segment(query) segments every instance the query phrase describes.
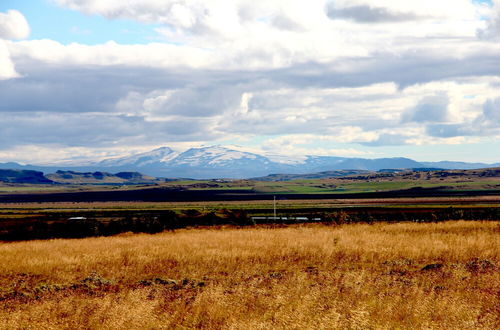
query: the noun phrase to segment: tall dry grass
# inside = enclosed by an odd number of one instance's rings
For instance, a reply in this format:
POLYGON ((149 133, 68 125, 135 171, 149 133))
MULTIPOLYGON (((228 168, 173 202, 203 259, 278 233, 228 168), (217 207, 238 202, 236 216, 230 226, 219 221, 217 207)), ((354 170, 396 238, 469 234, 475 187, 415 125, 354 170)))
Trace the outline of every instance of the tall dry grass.
POLYGON ((5 329, 26 328, 199 328, 254 329, 287 328, 298 329, 313 328, 390 329, 398 328, 475 329, 498 329, 500 325, 500 276, 499 272, 500 222, 459 222, 416 224, 412 223, 332 226, 314 225, 298 225, 287 227, 271 227, 200 229, 190 229, 152 235, 127 235, 116 237, 22 242, 0 244, 0 327, 5 329))

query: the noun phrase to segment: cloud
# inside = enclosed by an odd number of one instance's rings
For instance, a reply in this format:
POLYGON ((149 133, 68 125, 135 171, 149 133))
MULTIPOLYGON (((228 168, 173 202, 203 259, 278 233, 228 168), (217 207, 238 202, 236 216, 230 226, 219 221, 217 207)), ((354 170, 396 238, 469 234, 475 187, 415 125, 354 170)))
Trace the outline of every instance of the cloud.
POLYGON ((93 15, 98 14, 110 19, 131 19, 145 23, 154 23, 161 39, 149 44, 131 45, 112 42, 96 45, 73 43, 65 45, 54 40, 0 41, 0 77, 20 79, 0 80, 0 110, 3 122, 0 126, 0 146, 63 144, 72 148, 114 148, 119 145, 142 147, 172 143, 211 144, 235 138, 258 139, 275 150, 287 150, 284 140, 294 138, 289 154, 307 149, 324 154, 338 153, 356 155, 358 146, 411 145, 455 141, 464 136, 498 136, 498 110, 500 61, 498 44, 476 38, 476 30, 485 26, 475 5, 466 0, 378 1, 376 7, 368 0, 337 0, 334 7, 327 1, 216 1, 146 0, 138 1, 56 0, 59 5, 93 15), (358 24, 385 22, 392 24, 358 24), (474 129, 469 122, 482 129, 474 129), (271 140, 283 136, 280 141, 271 140))
POLYGON ((486 6, 487 9, 485 10, 484 17, 486 23, 484 27, 477 30, 477 36, 482 39, 486 40, 497 41, 500 37, 500 1, 497 0, 493 2, 492 6, 486 6))
POLYGON ((9 79, 19 77, 19 75, 16 71, 13 61, 11 60, 10 53, 6 44, 5 41, 4 41, 0 39, 0 83, 2 80, 9 79))
POLYGON ((484 122, 489 123, 493 125, 500 125, 500 98, 498 98, 493 100, 489 100, 484 104, 483 109, 483 113, 481 119, 484 122))
POLYGON ((378 0, 375 7, 372 0, 333 0, 328 2, 327 9, 332 10, 337 9, 344 10, 351 15, 353 19, 357 18, 361 21, 365 21, 374 20, 374 21, 386 19, 390 21, 402 21, 418 19, 431 19, 436 18, 441 19, 460 18, 469 17, 477 11, 481 6, 468 0, 440 0, 442 1, 426 0, 415 1, 407 0, 396 1, 390 0, 378 0))
POLYGON ((445 138, 462 136, 477 135, 480 133, 477 129, 473 129, 470 125, 462 124, 433 124, 426 127, 426 131, 430 136, 435 137, 445 138))
POLYGON ((412 13, 404 13, 392 12, 386 8, 376 7, 361 5, 341 8, 337 8, 332 4, 327 7, 327 15, 332 19, 349 19, 361 23, 378 23, 399 22, 416 20, 420 17, 412 13))
POLYGON ((19 77, 19 75, 16 71, 14 63, 12 60, 8 45, 5 39, 23 39, 28 37, 30 30, 29 26, 24 16, 18 10, 9 10, 4 13, 0 12, 0 81, 3 80, 19 77))
POLYGON ((114 66, 121 65, 162 68, 169 67, 190 67, 194 68, 201 67, 210 66, 214 64, 214 57, 212 52, 187 46, 181 46, 169 44, 155 43, 144 45, 125 45, 110 41, 104 44, 90 46, 76 43, 65 45, 52 40, 43 39, 41 40, 23 41, 9 44, 10 48, 13 57, 17 57, 21 60, 28 60, 61 66, 84 66, 88 65, 103 66, 114 66))
POLYGON ((15 145, 32 145, 63 144, 70 147, 93 147, 98 148, 128 145, 134 146, 147 144, 151 145, 160 144, 166 141, 198 141, 213 140, 220 137, 219 133, 211 130, 210 122, 202 118, 173 118, 168 121, 161 122, 155 121, 149 121, 139 116, 126 116, 114 114, 58 114, 46 112, 27 112, 23 113, 3 113, 0 125, 0 148, 14 147, 11 141, 15 141, 15 145))
POLYGON ((223 89, 218 86, 207 86, 202 84, 195 87, 188 87, 180 90, 160 92, 156 91, 146 97, 143 103, 143 108, 152 115, 157 117, 170 114, 180 114, 187 117, 209 117, 220 114, 229 109, 233 109, 237 108, 241 100, 241 96, 242 92, 231 86, 223 89))
POLYGON ((489 21, 486 28, 478 31, 478 36, 483 39, 496 41, 500 39, 500 12, 497 16, 489 21))
POLYGON ((450 137, 473 136, 490 136, 492 137, 500 135, 500 98, 486 100, 484 104, 482 113, 477 116, 474 121, 456 124, 442 124, 428 125, 426 130, 429 135, 435 137, 449 138, 450 137))
POLYGON ((23 15, 19 11, 15 10, 9 10, 5 13, 0 12, 0 39, 24 39, 28 37, 30 32, 30 28, 28 23, 23 15))
POLYGON ((363 142, 360 144, 367 146, 395 146, 408 144, 408 136, 403 135, 399 134, 384 133, 384 134, 379 135, 377 139, 372 141, 367 142, 363 142))
POLYGON ((443 94, 443 95, 428 96, 419 101, 417 105, 402 114, 402 123, 414 122, 417 123, 428 123, 445 122, 449 119, 448 107, 449 103, 449 99, 447 95, 443 94))
MULTIPOLYGON (((164 68, 160 70, 147 67, 120 65, 84 65, 70 64, 60 65, 19 57, 19 68, 26 78, 0 82, 0 111, 9 115, 9 134, 3 137, 5 141, 28 144, 43 141, 53 143, 64 141, 69 145, 104 147, 116 143, 150 144, 179 141, 206 142, 236 136, 311 134, 321 136, 332 136, 331 143, 359 143, 367 145, 393 145, 408 142, 426 132, 412 132, 413 127, 449 120, 450 110, 462 106, 464 100, 446 95, 465 95, 481 91, 488 95, 498 89, 491 87, 489 92, 482 78, 471 78, 470 86, 448 82, 434 83, 423 83, 399 90, 396 84, 386 82, 369 84, 399 74, 400 69, 381 75, 377 74, 378 62, 373 62, 372 76, 366 74, 366 68, 353 66, 353 72, 336 72, 322 65, 314 65, 277 70, 212 70, 164 68), (94 119, 96 123, 82 128, 85 116, 94 119), (401 132, 391 132, 393 126, 401 126, 401 118, 406 118, 401 132), (37 127, 26 126, 29 118, 37 118, 37 127), (50 130, 50 137, 37 133, 50 130), (110 128, 100 121, 110 122, 110 128), (14 111, 20 117, 12 118, 14 111), (69 130, 58 129, 58 125, 69 130), (58 121, 56 126, 50 122, 58 121)), ((472 100, 470 106, 474 107, 478 101, 472 100)))
POLYGON ((329 156, 357 157, 364 156, 371 156, 373 153, 352 148, 344 148, 344 149, 313 146, 313 143, 318 141, 323 142, 335 141, 337 139, 334 136, 307 134, 294 134, 290 135, 274 137, 269 139, 262 143, 260 152, 271 156, 270 159, 279 159, 281 162, 283 159, 277 157, 277 155, 291 157, 299 155, 302 157, 298 158, 304 160, 306 155, 329 156))

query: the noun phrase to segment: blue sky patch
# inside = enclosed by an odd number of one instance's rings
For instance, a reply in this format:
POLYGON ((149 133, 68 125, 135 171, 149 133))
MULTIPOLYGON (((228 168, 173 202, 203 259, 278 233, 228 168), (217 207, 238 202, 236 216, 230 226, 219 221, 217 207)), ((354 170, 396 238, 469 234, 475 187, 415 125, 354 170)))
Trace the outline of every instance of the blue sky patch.
POLYGON ((143 24, 129 20, 122 19, 110 20, 101 16, 95 15, 86 15, 82 13, 60 7, 47 1, 39 0, 4 0, 0 2, 0 12, 4 12, 10 9, 14 9, 19 11, 26 17, 31 29, 29 40, 48 39, 54 40, 64 44, 68 44, 73 42, 90 45, 102 44, 112 40, 121 44, 144 44, 161 41, 161 37, 157 34, 155 30, 160 25, 150 24, 143 24))

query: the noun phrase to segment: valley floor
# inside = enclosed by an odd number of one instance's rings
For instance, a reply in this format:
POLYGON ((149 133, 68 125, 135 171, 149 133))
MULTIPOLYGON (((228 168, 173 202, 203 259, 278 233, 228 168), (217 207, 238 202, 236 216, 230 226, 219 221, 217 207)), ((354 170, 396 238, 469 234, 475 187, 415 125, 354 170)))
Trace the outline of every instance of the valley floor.
POLYGON ((499 275, 500 221, 455 221, 436 223, 357 224, 334 226, 307 224, 287 226, 225 227, 205 229, 185 229, 153 235, 142 234, 68 240, 64 239, 0 244, 0 328, 8 329, 31 328, 133 328, 189 328, 228 329, 311 328, 392 329, 396 328, 477 329, 498 329, 500 325, 499 275))

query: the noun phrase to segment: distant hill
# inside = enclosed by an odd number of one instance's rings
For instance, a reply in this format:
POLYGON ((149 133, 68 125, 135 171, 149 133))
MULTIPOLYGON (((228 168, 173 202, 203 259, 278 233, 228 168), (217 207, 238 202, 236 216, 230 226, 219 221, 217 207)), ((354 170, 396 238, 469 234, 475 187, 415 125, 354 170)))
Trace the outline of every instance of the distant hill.
POLYGON ((377 171, 349 170, 339 171, 329 171, 316 173, 300 174, 272 174, 267 176, 252 178, 252 180, 259 181, 283 181, 333 178, 366 181, 391 178, 396 180, 405 179, 426 179, 465 178, 469 179, 480 178, 500 178, 500 167, 498 168, 493 168, 466 170, 449 170, 433 168, 397 170, 395 169, 384 169, 377 171))
POLYGON ((42 172, 29 170, 7 169, 0 169, 0 182, 9 183, 35 184, 49 184, 53 183, 53 181, 45 177, 42 172))
POLYGON ((472 169, 489 168, 500 167, 500 163, 489 164, 483 163, 473 163, 459 162, 445 161, 441 161, 439 162, 423 162, 424 165, 430 167, 436 167, 446 169, 465 169, 463 170, 472 169))
POLYGON ((352 175, 367 175, 374 172, 365 170, 341 170, 337 171, 328 171, 315 173, 301 174, 272 174, 265 176, 261 177, 251 178, 251 180, 260 181, 282 181, 301 180, 316 179, 331 178, 335 178, 347 176, 352 175))
MULTIPOLYGON (((51 173, 62 170, 66 171, 115 173, 120 172, 139 172, 155 177, 204 179, 227 178, 241 178, 262 177, 274 173, 296 174, 351 170, 362 171, 378 171, 384 169, 400 170, 405 169, 432 169, 436 168, 451 169, 466 169, 499 167, 500 164, 469 163, 444 161, 440 162, 420 162, 407 158, 385 158, 371 159, 308 155, 301 160, 292 162, 283 157, 278 160, 254 153, 240 151, 220 146, 209 146, 211 147, 192 148, 182 152, 177 152, 168 147, 159 148, 148 152, 117 158, 111 158, 83 164, 74 163, 56 164, 50 166, 22 165, 15 163, 0 163, 0 168, 33 170, 51 173)), ((105 176, 101 179, 94 178, 93 180, 120 180, 105 176)), ((68 180, 58 176, 57 180, 68 180)), ((89 180, 90 176, 84 179, 89 180)))
POLYGON ((157 179, 137 172, 121 172, 114 174, 99 171, 93 172, 87 172, 65 171, 60 170, 55 173, 46 175, 47 178, 54 182, 66 184, 140 184, 153 183, 157 182, 157 179))

